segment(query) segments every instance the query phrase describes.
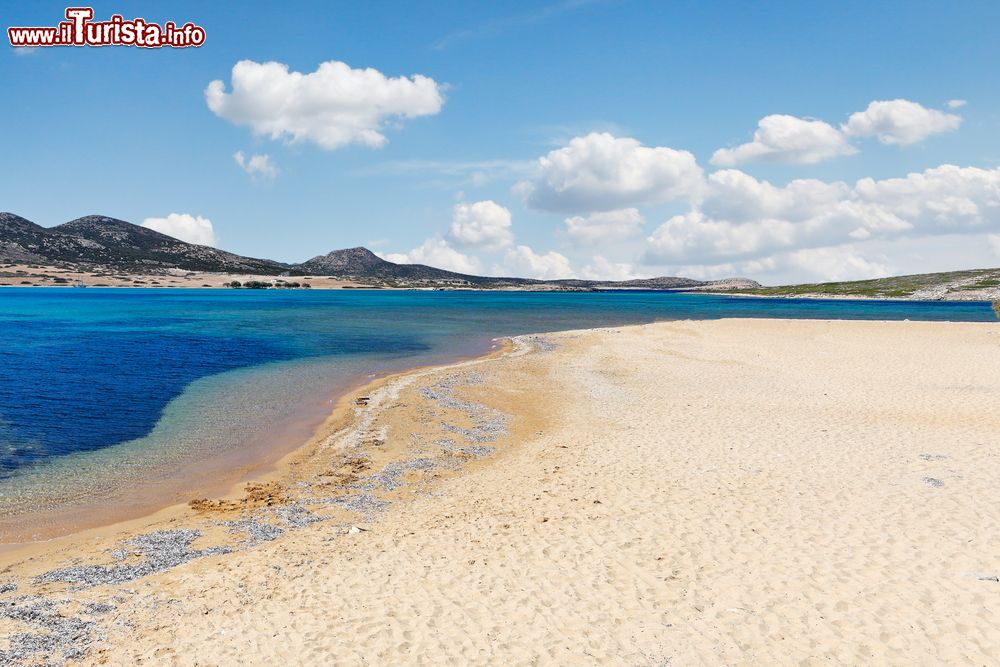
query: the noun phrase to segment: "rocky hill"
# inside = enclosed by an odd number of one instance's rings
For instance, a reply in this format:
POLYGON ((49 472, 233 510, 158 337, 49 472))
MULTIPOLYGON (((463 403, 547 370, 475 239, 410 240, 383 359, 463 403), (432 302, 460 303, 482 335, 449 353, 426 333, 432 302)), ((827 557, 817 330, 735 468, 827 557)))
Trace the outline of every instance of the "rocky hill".
MULTIPOLYGON (((150 229, 105 216, 91 215, 51 228, 43 227, 10 213, 0 213, 0 264, 40 264, 86 271, 112 271, 135 274, 155 274, 173 270, 227 274, 329 276, 371 285, 417 287, 470 287, 492 289, 678 289, 704 287, 712 284, 685 278, 665 277, 619 282, 566 279, 549 281, 512 277, 486 277, 458 273, 420 264, 398 264, 382 259, 366 248, 358 247, 334 251, 297 264, 245 257, 213 248, 184 242, 150 229)), ((732 279, 715 289, 760 287, 758 283, 744 279, 732 279)))
POLYGON ((352 248, 333 251, 327 254, 315 257, 299 265, 303 268, 315 273, 325 273, 351 275, 361 275, 376 271, 390 263, 376 255, 365 247, 356 247, 352 248))
POLYGON ((519 278, 486 277, 459 273, 419 264, 398 264, 382 259, 366 248, 361 247, 332 251, 326 255, 317 257, 295 266, 306 274, 329 275, 358 280, 375 280, 393 283, 421 284, 462 285, 495 288, 540 285, 543 281, 519 278))
POLYGON ((171 268, 195 271, 276 275, 288 270, 288 265, 273 261, 244 257, 205 246, 187 243, 147 228, 104 216, 91 215, 51 228, 42 227, 10 213, 0 213, 0 261, 9 263, 22 262, 43 263, 58 266, 68 265, 139 273, 171 268))

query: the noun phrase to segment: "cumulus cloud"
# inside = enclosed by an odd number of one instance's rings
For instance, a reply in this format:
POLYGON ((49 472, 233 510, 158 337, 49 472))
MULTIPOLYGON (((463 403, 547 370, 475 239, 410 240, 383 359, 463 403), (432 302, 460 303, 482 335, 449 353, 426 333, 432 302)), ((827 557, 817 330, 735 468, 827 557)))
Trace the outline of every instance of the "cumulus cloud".
POLYGON ((987 236, 987 241, 990 245, 993 252, 997 257, 1000 257, 1000 235, 996 234, 991 234, 987 236))
POLYGON ((840 182, 829 183, 815 179, 797 179, 782 187, 776 187, 766 181, 759 180, 739 170, 720 170, 712 174, 708 179, 705 199, 701 202, 700 207, 709 217, 737 222, 743 222, 765 219, 788 219, 795 222, 819 215, 847 196, 850 187, 840 182))
POLYGON ((584 266, 580 273, 580 277, 589 280, 598 280, 619 281, 630 280, 638 277, 632 265, 628 263, 614 262, 608 260, 602 256, 592 256, 591 262, 584 266))
POLYGON ((884 277, 892 274, 893 269, 885 263, 885 257, 870 258, 853 245, 838 246, 785 252, 759 259, 717 264, 682 265, 677 267, 676 274, 700 280, 712 280, 739 276, 763 279, 767 276, 795 276, 795 280, 802 282, 844 281, 884 277))
POLYGON ((217 243, 217 238, 211 221, 203 217, 186 214, 171 213, 164 218, 145 218, 141 226, 145 227, 183 241, 200 245, 215 247, 217 243))
POLYGON ((248 160, 243 151, 237 151, 233 156, 234 160, 239 167, 252 177, 264 179, 272 179, 276 177, 278 173, 278 168, 272 164, 269 154, 253 154, 248 160))
POLYGON ((698 264, 677 266, 667 272, 676 275, 705 281, 736 277, 749 277, 754 278, 773 271, 779 266, 779 262, 773 257, 763 259, 715 264, 698 264))
POLYGON ((423 244, 407 253, 393 253, 381 255, 386 260, 397 263, 408 264, 422 264, 442 269, 469 274, 476 274, 480 269, 480 263, 477 258, 464 254, 450 246, 447 241, 439 237, 426 239, 423 244))
POLYGON ((536 253, 527 245, 517 245, 516 247, 508 249, 505 254, 503 264, 494 267, 494 273, 518 277, 536 278, 543 280, 550 280, 567 278, 572 276, 572 271, 569 259, 560 253, 553 251, 543 254, 536 253))
MULTIPOLYGON (((751 141, 735 147, 717 149, 710 160, 711 164, 722 167, 729 167, 750 162, 763 162, 797 164, 813 164, 835 157, 854 154, 858 150, 848 142, 851 138, 876 136, 884 144, 908 145, 921 141, 929 136, 957 129, 963 120, 959 116, 924 107, 918 103, 903 99, 886 101, 872 101, 864 111, 854 113, 839 129, 823 121, 780 114, 769 115, 761 119, 751 141)), ((965 100, 950 100, 946 106, 955 110, 965 105, 965 100)))
POLYGON ((327 151, 355 143, 370 147, 381 147, 388 141, 382 131, 387 123, 396 120, 437 114, 443 106, 443 87, 432 79, 423 75, 388 77, 373 68, 355 69, 342 62, 330 61, 320 64, 316 71, 309 73, 290 71, 287 65, 276 62, 259 63, 243 59, 232 68, 230 93, 222 80, 213 80, 205 90, 205 98, 210 111, 234 124, 249 126, 254 134, 293 142, 311 141, 327 151))
POLYGON ((866 137, 876 136, 882 144, 908 145, 919 142, 931 135, 957 130, 963 120, 960 116, 926 108, 918 103, 903 99, 897 99, 886 101, 872 101, 864 111, 853 113, 841 128, 847 136, 866 137))
POLYGON ((565 219, 566 231, 569 238, 577 242, 590 244, 607 241, 626 239, 637 235, 645 221, 637 209, 633 208, 596 213, 587 216, 575 216, 565 219))
POLYGON ((587 213, 612 210, 694 196, 702 184, 703 174, 691 152, 664 147, 646 147, 634 138, 618 138, 609 133, 592 133, 571 140, 567 146, 553 151, 538 160, 538 178, 518 184, 517 191, 525 194, 528 205, 541 210, 571 213, 587 213))
POLYGON ((869 178, 858 180, 853 187, 841 182, 830 183, 814 180, 796 180, 781 188, 734 170, 724 170, 710 175, 704 199, 690 211, 670 218, 650 235, 644 260, 652 264, 686 262, 707 264, 760 258, 782 252, 835 246, 874 239, 980 233, 1000 229, 1000 168, 992 170, 945 165, 901 178, 878 180, 869 178))
POLYGON ((823 121, 799 118, 794 116, 777 114, 764 117, 759 122, 752 141, 733 148, 718 149, 709 161, 716 166, 732 166, 752 161, 799 164, 813 164, 833 157, 854 154, 857 150, 849 144, 845 136, 837 129, 823 121))
POLYGON ((883 263, 866 258, 853 246, 847 245, 838 247, 816 248, 796 251, 789 254, 786 262, 805 275, 824 281, 841 281, 887 277, 892 271, 883 263))
POLYGON ((789 246, 794 242, 795 234, 794 224, 781 220, 764 221, 742 224, 734 224, 709 218, 699 211, 694 211, 671 217, 653 232, 648 239, 646 261, 650 263, 667 263, 679 261, 703 261, 733 257, 746 257, 771 251, 789 246))
POLYGON ((510 246, 513 242, 513 235, 511 231, 511 214, 509 210, 490 199, 469 204, 461 202, 454 207, 452 222, 447 238, 459 246, 476 247, 486 250, 494 250, 510 246))

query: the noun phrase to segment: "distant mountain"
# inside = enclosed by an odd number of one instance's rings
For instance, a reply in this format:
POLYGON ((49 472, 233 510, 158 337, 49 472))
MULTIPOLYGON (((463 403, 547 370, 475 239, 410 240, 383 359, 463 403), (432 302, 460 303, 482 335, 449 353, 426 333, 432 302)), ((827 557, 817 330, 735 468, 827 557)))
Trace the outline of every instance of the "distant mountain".
POLYGON ((11 213, 0 213, 0 261, 43 263, 58 265, 68 264, 130 272, 140 272, 171 268, 195 271, 276 275, 288 270, 289 266, 278 262, 244 257, 205 246, 187 243, 153 230, 109 217, 93 215, 80 218, 52 228, 44 228, 11 213))
MULTIPOLYGON (((187 243, 150 229, 105 216, 91 215, 51 228, 45 228, 11 213, 0 213, 0 263, 22 263, 66 266, 89 271, 110 270, 127 273, 157 273, 172 269, 200 272, 265 275, 295 274, 332 276, 368 284, 420 287, 460 287, 588 290, 593 289, 668 289, 705 287, 713 284, 685 278, 665 277, 620 282, 567 279, 547 281, 512 277, 488 277, 463 274, 419 264, 398 264, 382 259, 366 248, 358 247, 334 251, 299 264, 288 264, 265 259, 244 257, 205 246, 187 243)), ((744 279, 731 279, 726 285, 716 288, 759 287, 758 283, 744 279)))
POLYGON ((86 252, 86 243, 80 239, 49 236, 48 230, 19 216, 9 213, 0 213, 0 260, 10 262, 47 262, 50 256, 58 256, 86 252))
POLYGON ((326 255, 316 257, 296 266, 305 273, 359 279, 376 279, 386 281, 428 281, 461 284, 479 285, 488 283, 494 286, 531 284, 542 282, 528 279, 484 277, 454 272, 419 264, 398 264, 382 259, 366 248, 361 247, 332 251, 326 255))
POLYGON ((898 276, 864 280, 792 285, 769 287, 745 287, 733 291, 763 296, 786 297, 892 299, 914 300, 985 301, 1000 301, 1000 268, 995 268, 898 276))
POLYGON ((382 259, 366 248, 362 247, 356 247, 347 249, 333 251, 325 255, 315 257, 299 265, 313 273, 319 273, 360 275, 370 272, 390 263, 382 259))
POLYGON ((30 235, 39 232, 44 232, 46 229, 15 214, 4 212, 0 214, 0 231, 4 232, 3 240, 12 240, 16 239, 18 235, 30 235))

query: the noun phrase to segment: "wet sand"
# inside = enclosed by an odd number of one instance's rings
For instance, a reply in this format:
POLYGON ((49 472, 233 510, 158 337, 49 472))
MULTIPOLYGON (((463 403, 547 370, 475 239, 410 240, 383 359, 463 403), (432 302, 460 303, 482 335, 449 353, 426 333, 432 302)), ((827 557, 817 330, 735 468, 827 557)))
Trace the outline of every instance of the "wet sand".
MULTIPOLYGON (((354 396, 391 378, 428 368, 399 361, 393 371, 342 376, 328 392, 296 398, 291 412, 245 442, 234 442, 210 452, 200 451, 183 452, 179 458, 160 465, 154 456, 151 464, 121 467, 119 475, 129 474, 127 484, 111 475, 90 495, 82 488, 73 495, 62 494, 42 501, 37 508, 25 509, 26 499, 13 499, 0 509, 0 565, 3 555, 18 551, 36 542, 43 542, 82 531, 110 526, 151 515, 194 498, 220 498, 239 494, 247 482, 265 480, 283 471, 288 461, 318 434, 329 434, 332 423, 340 423, 354 396)), ((486 358, 502 348, 502 343, 484 341, 481 346, 486 358)), ((469 356, 447 355, 456 363, 467 361, 469 356)), ((143 451, 116 456, 142 458, 143 451)), ((108 462, 113 465, 118 461, 112 456, 108 462)))
POLYGON ((110 477, 98 495, 57 496, 48 501, 44 509, 24 510, 13 506, 0 509, 0 554, 17 550, 32 542, 46 541, 85 530, 108 526, 150 515, 194 497, 228 495, 234 487, 252 479, 261 479, 274 472, 279 462, 289 454, 298 450, 327 421, 338 398, 350 395, 368 383, 364 380, 357 378, 326 396, 305 398, 297 404, 295 413, 240 447, 231 447, 212 455, 194 451, 168 467, 159 465, 141 469, 141 477, 122 484, 110 477))
POLYGON ((522 337, 504 356, 397 376, 363 390, 369 400, 347 405, 306 448, 287 459, 272 478, 222 500, 175 508, 133 524, 73 538, 21 557, 0 572, 0 608, 0 651, 22 651, 44 643, 48 654, 72 663, 117 665, 416 664, 991 664, 1000 660, 1000 543, 1000 473, 996 465, 1000 427, 1000 324, 723 320, 673 323, 522 337))

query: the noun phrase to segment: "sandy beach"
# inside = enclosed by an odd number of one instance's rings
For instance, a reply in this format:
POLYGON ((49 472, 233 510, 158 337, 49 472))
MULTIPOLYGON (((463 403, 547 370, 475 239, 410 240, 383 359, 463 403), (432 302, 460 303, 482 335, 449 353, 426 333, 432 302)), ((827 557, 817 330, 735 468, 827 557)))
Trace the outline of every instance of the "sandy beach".
POLYGON ((996 465, 1000 427, 1000 324, 747 320, 669 323, 522 337, 488 358, 386 378, 345 399, 317 435, 266 478, 240 485, 226 496, 165 508, 154 516, 0 554, 0 664, 172 665, 560 664, 663 665, 996 664, 1000 659, 1000 474, 996 465))

